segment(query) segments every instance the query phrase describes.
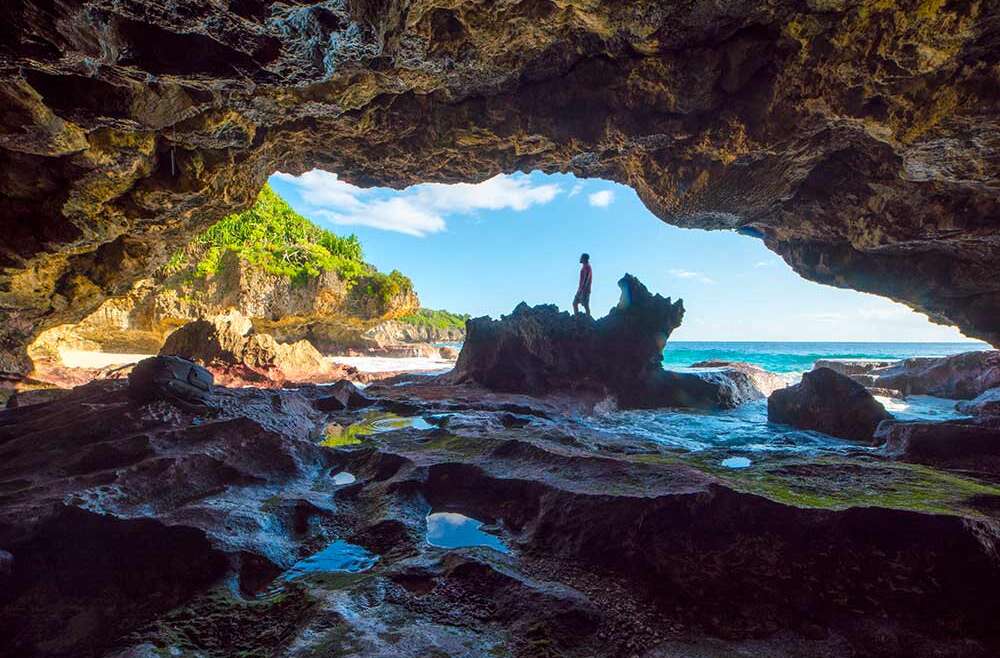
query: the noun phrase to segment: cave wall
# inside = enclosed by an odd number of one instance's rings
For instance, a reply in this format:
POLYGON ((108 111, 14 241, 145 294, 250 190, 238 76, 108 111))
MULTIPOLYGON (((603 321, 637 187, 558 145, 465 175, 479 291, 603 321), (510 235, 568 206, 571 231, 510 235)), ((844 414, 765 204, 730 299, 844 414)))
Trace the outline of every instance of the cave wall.
POLYGON ((0 373, 18 377, 31 367, 23 346, 44 328, 79 319, 159 265, 190 235, 223 215, 249 206, 269 173, 325 168, 356 184, 399 187, 423 181, 479 181, 501 172, 536 169, 611 179, 634 187, 655 216, 678 226, 739 230, 760 237, 806 279, 883 294, 1000 345, 1000 212, 1000 4, 995 0, 857 0, 629 2, 606 0, 165 0, 25 0, 0 6, 0 373))

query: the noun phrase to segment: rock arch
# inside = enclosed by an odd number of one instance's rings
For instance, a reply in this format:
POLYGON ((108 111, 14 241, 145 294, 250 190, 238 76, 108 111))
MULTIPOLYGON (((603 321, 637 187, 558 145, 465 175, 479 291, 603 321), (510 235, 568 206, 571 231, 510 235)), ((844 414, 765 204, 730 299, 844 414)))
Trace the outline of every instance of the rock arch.
POLYGON ((78 319, 160 263, 190 234, 226 213, 248 206, 270 172, 326 168, 357 184, 400 186, 422 181, 475 181, 506 171, 539 169, 608 178, 633 186, 654 215, 679 226, 741 230, 760 237, 807 279, 886 295, 1000 345, 1000 69, 1000 7, 991 0, 789 0, 679 3, 597 0, 352 0, 108 1, 25 0, 0 7, 0 370, 16 377, 30 368, 23 346, 45 327, 78 319))

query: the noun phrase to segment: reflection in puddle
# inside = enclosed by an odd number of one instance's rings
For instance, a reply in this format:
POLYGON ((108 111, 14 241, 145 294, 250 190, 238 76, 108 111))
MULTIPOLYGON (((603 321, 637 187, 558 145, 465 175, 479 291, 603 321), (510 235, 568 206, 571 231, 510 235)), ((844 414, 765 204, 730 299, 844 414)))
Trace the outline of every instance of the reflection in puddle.
POLYGON ((483 546, 505 553, 509 552, 508 547, 497 537, 481 530, 482 522, 457 513, 441 512, 427 515, 427 532, 426 541, 433 546, 443 548, 453 548, 483 546))
POLYGON ((342 540, 338 540, 333 542, 324 549, 300 561, 294 565, 282 575, 282 580, 288 581, 293 580, 314 572, 336 572, 359 573, 369 569, 379 560, 378 556, 373 554, 361 547, 342 540))
POLYGON ((356 478, 353 474, 343 471, 336 474, 332 477, 332 480, 335 485, 345 485, 352 484, 356 482, 356 478))
POLYGON ((751 467, 751 460, 745 457, 730 457, 722 460, 721 465, 724 467, 734 469, 741 469, 751 467))
POLYGON ((323 432, 323 439, 319 444, 326 447, 340 447, 360 444, 365 436, 386 432, 402 430, 411 428, 422 431, 436 429, 436 426, 418 416, 406 417, 384 412, 372 412, 365 415, 361 421, 345 426, 334 423, 328 423, 323 432))

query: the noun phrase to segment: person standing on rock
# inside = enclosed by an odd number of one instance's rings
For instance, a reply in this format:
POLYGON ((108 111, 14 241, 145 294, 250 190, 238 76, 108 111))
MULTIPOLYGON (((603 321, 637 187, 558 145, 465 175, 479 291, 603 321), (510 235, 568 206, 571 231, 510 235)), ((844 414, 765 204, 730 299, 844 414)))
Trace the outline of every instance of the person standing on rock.
POLYGON ((589 305, 592 282, 592 270, 589 261, 589 254, 583 253, 580 257, 581 266, 578 289, 573 301, 574 316, 579 313, 578 305, 582 305, 587 316, 591 318, 591 313, 589 305))

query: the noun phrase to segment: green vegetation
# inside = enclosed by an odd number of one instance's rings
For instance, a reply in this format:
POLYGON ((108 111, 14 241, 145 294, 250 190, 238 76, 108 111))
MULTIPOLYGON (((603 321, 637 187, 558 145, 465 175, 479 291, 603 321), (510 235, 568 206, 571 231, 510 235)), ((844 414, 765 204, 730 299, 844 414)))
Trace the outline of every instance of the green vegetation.
POLYGON ((355 294, 362 291, 366 297, 375 301, 383 312, 389 311, 392 301, 413 292, 412 281, 396 269, 388 274, 373 272, 358 281, 359 285, 354 290, 355 294))
POLYGON ((167 276, 190 270, 195 278, 204 278, 215 274, 220 270, 224 255, 229 251, 273 274, 290 278, 294 282, 301 283, 326 271, 335 271, 349 286, 364 281, 376 294, 388 296, 401 290, 412 290, 412 284, 407 277, 395 271, 388 275, 380 273, 364 262, 361 244, 355 235, 343 237, 316 226, 296 212, 266 184, 254 205, 248 210, 227 216, 200 234, 189 248, 175 253, 164 268, 167 276))
POLYGON ((457 314, 444 310, 434 310, 421 308, 415 313, 399 318, 400 322, 418 326, 425 326, 437 329, 448 329, 455 328, 464 330, 466 321, 471 317, 467 314, 457 314))

